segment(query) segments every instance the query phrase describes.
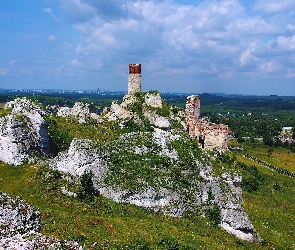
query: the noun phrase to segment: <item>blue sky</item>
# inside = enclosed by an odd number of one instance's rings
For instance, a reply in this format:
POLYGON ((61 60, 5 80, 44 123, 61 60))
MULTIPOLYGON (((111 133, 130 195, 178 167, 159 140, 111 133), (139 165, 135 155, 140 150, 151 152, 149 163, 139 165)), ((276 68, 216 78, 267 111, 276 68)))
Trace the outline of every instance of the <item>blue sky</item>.
POLYGON ((82 89, 127 90, 128 63, 142 63, 142 91, 155 90, 163 92, 218 93, 295 95, 295 0, 289 0, 174 0, 16 0, 10 1, 0 0, 0 88, 45 89, 82 89))

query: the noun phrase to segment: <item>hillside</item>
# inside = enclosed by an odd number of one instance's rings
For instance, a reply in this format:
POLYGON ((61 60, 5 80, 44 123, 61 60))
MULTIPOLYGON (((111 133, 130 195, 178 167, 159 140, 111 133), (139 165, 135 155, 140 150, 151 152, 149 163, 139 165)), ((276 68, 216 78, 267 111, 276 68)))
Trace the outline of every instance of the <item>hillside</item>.
MULTIPOLYGON (((37 143, 41 141, 36 133, 41 130, 30 131, 28 124, 33 123, 36 119, 18 120, 20 128, 25 128, 36 140, 29 153, 23 154, 23 149, 16 155, 25 161, 10 166, 2 164, 0 190, 14 196, 20 196, 41 211, 41 233, 63 239, 78 241, 86 249, 109 249, 113 247, 135 249, 196 249, 201 248, 222 249, 229 248, 233 249, 246 248, 267 249, 271 247, 292 248, 292 226, 287 230, 280 231, 280 237, 276 237, 261 225, 262 214, 257 215, 255 209, 249 205, 249 201, 254 203, 265 195, 266 190, 272 190, 272 196, 265 197, 266 201, 279 197, 279 192, 284 192, 284 202, 277 206, 292 204, 294 198, 290 196, 294 190, 293 180, 267 171, 258 166, 252 171, 252 164, 236 155, 203 151, 195 140, 190 139, 185 130, 186 114, 182 109, 163 102, 157 92, 139 93, 124 97, 122 104, 114 101, 111 107, 99 116, 90 113, 86 105, 77 104, 73 108, 51 113, 46 112, 42 115, 48 125, 48 132, 51 152, 43 153, 37 143), (241 176, 247 180, 252 177, 258 178, 260 186, 258 190, 251 190, 241 176), (272 183, 277 179, 277 185, 285 187, 279 190, 272 183)), ((4 118, 15 113, 16 102, 1 113, 4 118)), ((295 212, 291 209, 285 213, 290 222, 295 212)), ((26 111, 33 114, 34 107, 26 111)), ((261 211, 266 212, 267 208, 261 206, 261 211)), ((275 230, 274 225, 269 226, 269 230, 275 230)), ((6 134, 2 132, 2 138, 7 138, 6 134)), ((284 225, 285 219, 280 219, 284 225)))

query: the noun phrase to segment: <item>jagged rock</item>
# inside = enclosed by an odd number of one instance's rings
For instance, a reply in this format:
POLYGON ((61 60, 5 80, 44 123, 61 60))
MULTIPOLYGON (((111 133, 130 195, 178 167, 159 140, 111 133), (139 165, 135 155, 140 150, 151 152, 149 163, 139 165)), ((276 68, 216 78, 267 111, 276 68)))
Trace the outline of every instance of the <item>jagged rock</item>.
POLYGON ((21 165, 25 161, 29 161, 33 160, 31 156, 34 153, 45 156, 49 156, 51 153, 51 147, 49 137, 47 131, 47 124, 44 118, 45 112, 41 108, 25 98, 18 98, 13 101, 7 103, 4 107, 6 109, 11 109, 11 114, 7 115, 4 117, 0 118, 0 160, 8 164, 17 165, 21 165))
POLYGON ((19 250, 54 250, 58 249, 69 250, 80 250, 84 249, 76 242, 72 241, 61 241, 55 238, 47 236, 43 236, 40 234, 27 234, 23 235, 16 235, 18 236, 0 238, 0 250, 19 250), (29 237, 32 240, 28 240, 29 237))
POLYGON ((112 114, 109 119, 110 120, 114 120, 119 119, 127 121, 129 121, 133 116, 131 112, 121 107, 117 102, 118 101, 113 101, 111 106, 111 110, 112 114))
MULTIPOLYGON (((51 164, 51 167, 60 171, 67 175, 71 175, 75 179, 80 176, 86 171, 90 171, 94 174, 93 178, 93 182, 96 189, 100 194, 117 202, 126 202, 151 209, 172 216, 181 216, 185 213, 192 212, 201 207, 206 207, 212 205, 218 206, 221 212, 221 227, 240 238, 246 240, 253 240, 257 239, 255 230, 245 211, 242 206, 241 176, 225 174, 219 177, 214 177, 212 168, 205 158, 202 160, 195 159, 192 167, 187 170, 182 170, 180 175, 187 176, 193 174, 192 169, 196 169, 196 174, 203 178, 192 179, 189 190, 177 188, 174 179, 169 179, 169 174, 167 175, 166 186, 159 186, 142 179, 137 179, 141 189, 137 190, 129 189, 124 189, 118 185, 109 185, 105 181, 108 175, 111 162, 108 161, 108 157, 113 154, 114 150, 119 153, 122 152, 122 158, 129 152, 147 156, 146 161, 150 161, 148 158, 154 148, 157 148, 157 155, 171 159, 176 165, 179 160, 180 155, 177 148, 173 148, 173 142, 185 143, 181 134, 166 132, 162 130, 157 130, 152 133, 147 132, 143 133, 131 133, 122 135, 118 140, 112 143, 114 148, 107 152, 102 153, 98 150, 95 142, 88 140, 74 139, 67 153, 60 154, 51 164), (144 137, 151 138, 145 142, 144 137), (150 143, 154 143, 154 145, 149 146, 150 143), (132 143, 136 140, 136 144, 132 143)), ((166 169, 158 169, 151 165, 149 171, 170 171, 166 169)), ((191 155, 193 153, 188 150, 185 154, 191 155)))
POLYGON ((40 213, 32 206, 28 205, 22 200, 18 199, 14 200, 9 196, 5 194, 1 194, 0 197, 0 236, 3 237, 18 235, 21 235, 30 232, 36 233, 40 232, 40 213))
POLYGON ((97 148, 97 142, 85 139, 73 139, 67 152, 59 154, 55 159, 51 162, 50 167, 59 171, 67 174, 74 179, 78 179, 85 171, 92 171, 98 183, 102 183, 106 176, 107 168, 102 160, 102 154, 97 148))
POLYGON ((138 99, 132 94, 128 94, 123 97, 123 101, 120 106, 125 109, 128 110, 132 104, 138 101, 138 99))
POLYGON ((0 250, 5 249, 13 250, 18 249, 27 250, 44 249, 49 249, 82 250, 82 248, 77 242, 69 241, 61 241, 55 238, 46 236, 42 236, 39 232, 40 232, 40 212, 33 207, 27 204, 22 200, 18 198, 13 200, 9 195, 1 193, 0 198, 0 250))
POLYGON ((150 124, 156 127, 164 130, 168 130, 170 127, 170 122, 169 118, 161 116, 157 114, 153 111, 151 111, 147 109, 143 109, 143 113, 144 117, 145 117, 149 120, 150 124))
POLYGON ((80 124, 84 123, 89 119, 91 118, 97 120, 97 122, 102 122, 102 119, 98 115, 94 113, 90 113, 89 108, 89 104, 85 104, 81 102, 76 102, 72 108, 66 107, 60 107, 57 113, 57 116, 64 117, 70 117, 78 120, 80 124))
POLYGON ((146 93, 144 97, 145 99, 145 104, 151 107, 156 108, 162 108, 162 100, 158 92, 157 94, 146 93))
POLYGON ((211 191, 214 197, 210 204, 217 204, 221 211, 221 227, 230 233, 234 234, 239 238, 250 241, 258 240, 258 237, 253 225, 249 219, 247 214, 242 205, 242 191, 241 184, 242 180, 241 176, 225 173, 220 177, 213 177, 207 174, 208 175, 204 178, 206 184, 202 186, 201 190, 203 195, 201 198, 201 202, 206 202, 208 199, 208 195, 211 191))

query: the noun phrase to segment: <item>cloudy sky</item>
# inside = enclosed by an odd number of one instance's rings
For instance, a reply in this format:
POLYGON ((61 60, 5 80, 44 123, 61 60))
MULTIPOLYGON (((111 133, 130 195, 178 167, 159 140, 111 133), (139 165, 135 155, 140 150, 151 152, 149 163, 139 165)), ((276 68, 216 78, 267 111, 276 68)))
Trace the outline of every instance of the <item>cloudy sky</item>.
POLYGON ((259 94, 295 95, 295 0, 289 0, 79 0, 0 0, 0 88, 47 89, 82 89, 127 90, 128 63, 142 63, 142 91, 155 90, 173 92, 259 94))

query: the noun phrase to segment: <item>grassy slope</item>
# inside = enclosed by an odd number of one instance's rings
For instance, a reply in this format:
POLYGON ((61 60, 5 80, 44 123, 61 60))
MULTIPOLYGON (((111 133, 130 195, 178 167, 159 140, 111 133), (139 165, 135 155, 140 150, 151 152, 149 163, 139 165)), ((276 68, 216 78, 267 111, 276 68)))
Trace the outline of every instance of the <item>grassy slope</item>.
MULTIPOLYGON (((149 245, 150 249, 170 249, 168 248, 159 248, 158 243, 166 238, 170 244, 177 242, 186 249, 295 249, 294 240, 295 224, 294 218, 295 188, 294 179, 279 174, 263 167, 257 166, 258 170, 266 179, 256 192, 244 192, 244 205, 254 226, 265 241, 263 244, 251 243, 244 242, 218 228, 211 226, 207 219, 199 217, 193 218, 174 218, 151 212, 135 206, 126 204, 117 204, 102 197, 97 197, 93 203, 89 203, 73 198, 63 196, 60 192, 60 185, 70 185, 60 180, 55 178, 41 167, 26 166, 14 167, 1 164, 0 169, 0 190, 14 196, 18 196, 37 207, 42 215, 42 233, 65 239, 74 239, 79 241, 88 249, 94 242, 98 242, 93 249, 110 249, 115 246, 126 247, 130 249, 145 249, 138 246, 149 245), (273 188, 276 182, 283 188, 279 191, 273 188)), ((237 160, 252 166, 252 162, 237 155, 237 160)), ((244 175, 242 170, 235 166, 235 170, 244 175)))
MULTIPOLYGON (((249 215, 249 216, 255 227, 265 241, 268 246, 277 249, 295 249, 295 179, 287 176, 282 175, 241 156, 236 155, 237 161, 242 162, 250 166, 256 166, 258 170, 264 177, 264 181, 260 183, 258 191, 251 192, 243 191, 244 202, 244 206, 249 215)), ((277 167, 283 167, 294 173, 295 168, 294 164, 295 160, 295 154, 283 148, 275 148, 271 157, 267 156, 269 148, 259 143, 254 144, 243 143, 244 148, 246 148, 249 154, 273 165, 277 167)), ((242 175, 246 176, 241 169, 237 169, 242 175)))
MULTIPOLYGON (((14 196, 18 196, 37 207, 40 211, 42 216, 42 234, 50 235, 64 239, 74 239, 80 241, 87 249, 95 242, 97 242, 95 249, 110 249, 115 246, 123 247, 128 245, 127 249, 144 249, 137 246, 149 245, 151 249, 166 249, 158 247, 158 243, 162 240, 167 239, 170 244, 177 242, 182 246, 190 247, 186 249, 229 249, 241 249, 245 247, 249 250, 254 246, 248 243, 243 243, 244 245, 233 236, 213 226, 204 218, 199 217, 191 219, 181 218, 175 218, 147 211, 144 209, 131 205, 125 204, 117 204, 102 197, 97 197, 93 203, 88 203, 77 199, 64 196, 59 192, 61 184, 68 185, 60 180, 55 180, 48 172, 43 172, 42 179, 36 168, 31 166, 14 167, 1 164, 0 169, 0 189, 14 196)), ((255 247, 259 248, 258 244, 255 247)))
MULTIPOLYGON (((294 206, 295 200, 295 180, 289 177, 281 175, 258 165, 257 168, 264 177, 264 182, 260 184, 259 189, 253 192, 244 192, 244 205, 254 226, 265 241, 263 244, 251 243, 244 242, 218 228, 211 226, 207 219, 199 217, 193 218, 174 218, 155 213, 149 212, 144 209, 128 204, 117 204, 102 197, 97 197, 94 203, 89 203, 73 198, 63 196, 60 192, 60 186, 68 184, 54 178, 48 173, 41 171, 42 167, 25 166, 15 167, 0 164, 0 190, 14 196, 19 196, 40 210, 42 217, 42 233, 65 239, 74 239, 79 241, 88 249, 94 242, 98 242, 93 249, 111 249, 116 246, 127 249, 148 249, 140 246, 150 245, 150 249, 170 249, 158 247, 158 243, 166 239, 166 243, 171 246, 176 242, 185 249, 295 249, 295 225, 294 220, 295 210, 294 206), (279 190, 274 188, 275 183, 279 185, 279 190)), ((67 138, 67 128, 71 137, 98 139, 105 142, 118 137, 110 125, 106 127, 89 125, 80 125, 75 121, 63 119, 56 119, 57 125, 67 124, 61 132, 67 138)), ((271 157, 267 156, 267 149, 258 144, 253 150, 249 146, 248 151, 251 155, 260 158, 259 153, 265 156, 261 159, 277 166, 272 160, 278 158, 278 162, 283 164, 288 171, 294 171, 293 160, 283 152, 275 149, 271 157)), ((245 178, 250 174, 233 164, 227 168, 240 172, 245 178)), ((237 155, 237 161, 243 162, 250 166, 254 163, 237 155)))

